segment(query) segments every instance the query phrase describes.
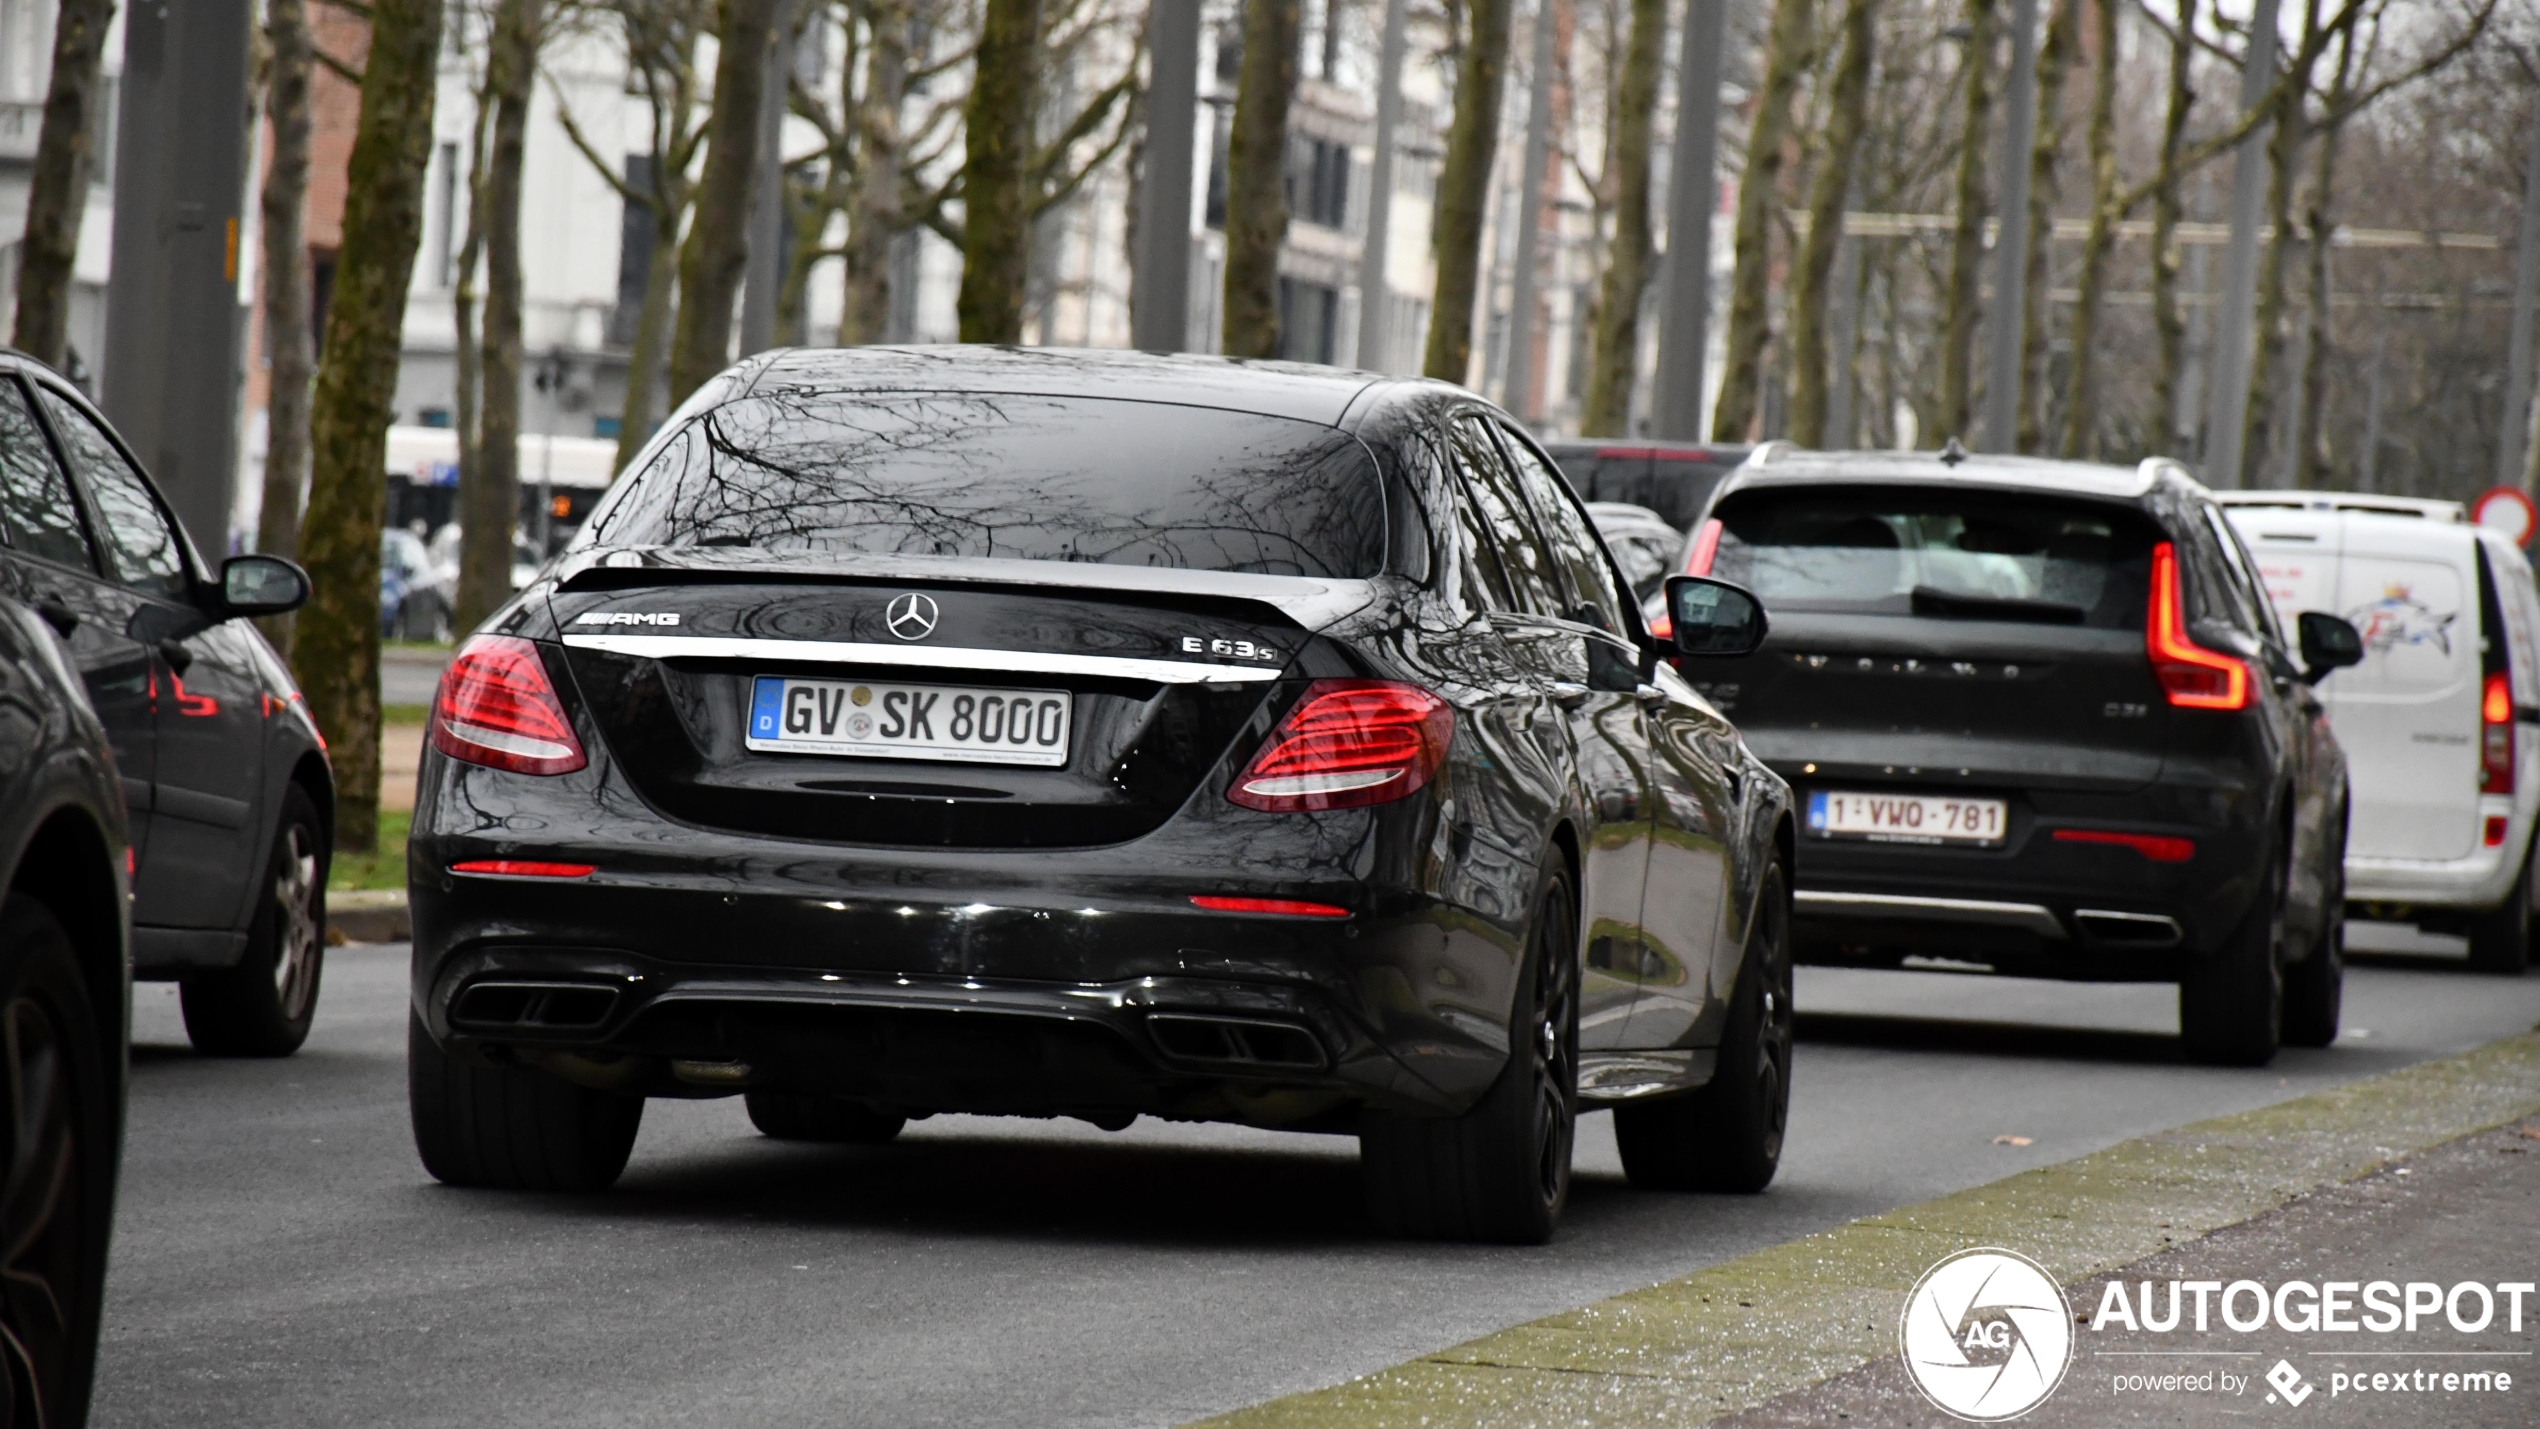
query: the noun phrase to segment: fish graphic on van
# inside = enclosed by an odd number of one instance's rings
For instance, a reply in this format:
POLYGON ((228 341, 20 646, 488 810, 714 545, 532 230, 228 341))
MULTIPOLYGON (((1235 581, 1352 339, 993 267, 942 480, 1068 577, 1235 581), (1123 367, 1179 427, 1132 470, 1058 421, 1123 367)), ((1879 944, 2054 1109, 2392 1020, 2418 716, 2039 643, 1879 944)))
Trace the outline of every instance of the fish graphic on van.
POLYGON ((2394 584, 2385 586, 2382 599, 2347 611, 2346 618, 2362 635, 2367 651, 2384 654, 2395 647, 2433 645, 2448 657, 2452 652, 2451 630, 2460 612, 2437 613, 2414 597, 2410 586, 2394 584))

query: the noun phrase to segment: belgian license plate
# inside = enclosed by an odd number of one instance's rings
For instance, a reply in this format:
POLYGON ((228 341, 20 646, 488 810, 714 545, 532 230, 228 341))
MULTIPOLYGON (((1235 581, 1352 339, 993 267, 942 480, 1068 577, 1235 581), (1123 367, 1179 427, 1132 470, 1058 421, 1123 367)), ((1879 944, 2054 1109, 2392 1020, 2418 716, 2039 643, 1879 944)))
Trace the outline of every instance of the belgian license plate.
POLYGON ((1823 837, 1845 837, 1894 842, 1995 844, 2004 840, 2007 821, 2006 801, 1921 795, 1818 790, 1810 793, 1806 824, 1812 834, 1823 837))
POLYGON ((1057 767, 1067 764, 1073 698, 1069 692, 820 680, 760 675, 754 681, 746 742, 750 750, 853 757, 1057 767))

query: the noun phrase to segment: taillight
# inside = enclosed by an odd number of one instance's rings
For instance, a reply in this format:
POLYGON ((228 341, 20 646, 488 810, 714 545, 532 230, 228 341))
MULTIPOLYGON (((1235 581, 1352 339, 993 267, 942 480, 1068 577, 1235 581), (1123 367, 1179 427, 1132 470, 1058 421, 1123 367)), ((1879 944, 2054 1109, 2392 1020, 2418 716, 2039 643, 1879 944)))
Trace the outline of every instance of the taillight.
POLYGON ((432 746, 456 759, 518 773, 552 775, 582 769, 588 761, 533 642, 514 636, 478 635, 462 647, 441 680, 430 732, 432 746))
POLYGON ((1347 918, 1351 910, 1339 906, 1307 901, 1216 895, 1192 895, 1189 901, 1194 905, 1210 911, 1327 918, 1347 918))
POLYGON ((2153 862, 2174 863, 2189 861, 2194 854, 2194 842, 2189 838, 2102 830, 2068 829, 2056 829, 2051 836, 2057 842, 2109 845, 2130 848, 2153 862))
POLYGON ((458 862, 450 866, 450 872, 469 875, 503 877, 575 879, 586 878, 597 870, 594 865, 527 860, 490 859, 458 862))
POLYGON ((2245 661, 2203 648, 2188 638, 2175 546, 2165 541, 2153 547, 2151 588, 2146 627, 2146 645, 2156 678, 2173 707, 2230 711, 2243 709, 2249 704, 2249 674, 2245 661))
POLYGON ((1440 697, 1415 685, 1390 681, 1326 679, 1313 682, 1230 788, 1228 797, 1240 806, 1268 812, 1312 811, 1376 805, 1404 797, 1423 786, 1441 765, 1452 734, 1452 710, 1440 697))
POLYGON ((1716 558, 1717 550, 1723 531, 1723 524, 1717 517, 1705 521, 1697 531, 1688 556, 1685 573, 1695 575, 1710 575, 1716 558))
POLYGON ((2513 702, 2507 674, 2500 672, 2486 676, 2481 703, 2482 729, 2481 749, 2482 769, 2480 790, 2489 794, 2512 794, 2515 786, 2515 735, 2513 702))

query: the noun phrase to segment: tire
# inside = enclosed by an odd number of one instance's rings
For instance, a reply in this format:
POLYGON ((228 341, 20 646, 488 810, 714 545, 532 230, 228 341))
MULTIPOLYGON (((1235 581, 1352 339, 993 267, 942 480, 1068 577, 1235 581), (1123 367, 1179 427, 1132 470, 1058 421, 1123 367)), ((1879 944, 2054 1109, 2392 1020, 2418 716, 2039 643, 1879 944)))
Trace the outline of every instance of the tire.
POLYGON ((331 853, 322 821, 309 794, 296 783, 287 785, 273 846, 268 856, 243 958, 235 967, 188 978, 181 984, 181 1005, 189 1039, 200 1053, 219 1056, 281 1057, 295 1053, 309 1035, 318 999, 324 954, 325 890, 331 853))
POLYGON ((1748 942, 1736 982, 1712 1081, 1692 1094, 1619 1106, 1614 1113, 1618 1148, 1631 1185, 1646 1190, 1756 1193, 1774 1179, 1786 1131, 1795 1022, 1787 879, 1778 864, 1764 874, 1748 942))
POLYGON ((895 1138, 907 1123, 903 1116, 878 1112, 857 1103, 817 1095, 771 1090, 745 1091, 744 1101, 751 1122, 763 1135, 776 1140, 849 1144, 883 1144, 895 1138))
POLYGON ((2468 966, 2476 972, 2520 977, 2529 967, 2531 950, 2532 860, 2528 851, 2521 871, 2502 905, 2477 915, 2470 926, 2468 966))
POLYGON ((0 904, 0 1076, 7 1114, 6 1195, 0 1197, 0 1244, 7 1247, 0 1278, 0 1411, 11 1425, 85 1423, 95 1364, 113 1205, 118 1113, 105 1067, 122 1049, 105 1045, 71 939, 48 907, 25 895, 10 894, 0 904))
POLYGON ((2323 1048, 2333 1045, 2339 1035, 2342 1004, 2344 912, 2343 836, 2334 851, 2332 869, 2324 884, 2324 927, 2308 956, 2285 969, 2282 1041, 2289 1046, 2323 1048))
POLYGON ((409 1026, 409 1107, 415 1143, 424 1168, 439 1181, 456 1186, 559 1192, 598 1192, 614 1183, 626 1165, 641 1119, 644 1099, 583 1088, 534 1069, 479 1065, 447 1054, 411 1012, 409 1026))
POLYGON ((1570 1190, 1578 1070, 1577 915, 1567 872, 1556 872, 1544 881, 1525 943, 1512 1015, 1511 1055, 1501 1074, 1474 1107, 1458 1117, 1422 1117, 1370 1111, 1360 1121, 1361 1177, 1369 1218, 1385 1234, 1415 1238, 1541 1245, 1553 1236, 1570 1190))
POLYGON ((2181 982, 2179 1000, 2182 1041, 2189 1058, 2202 1064, 2261 1067, 2273 1059, 2284 1036, 2285 980, 2282 944, 2286 882, 2284 855, 2279 847, 2266 864, 2259 895, 2221 950, 2192 964, 2181 982))

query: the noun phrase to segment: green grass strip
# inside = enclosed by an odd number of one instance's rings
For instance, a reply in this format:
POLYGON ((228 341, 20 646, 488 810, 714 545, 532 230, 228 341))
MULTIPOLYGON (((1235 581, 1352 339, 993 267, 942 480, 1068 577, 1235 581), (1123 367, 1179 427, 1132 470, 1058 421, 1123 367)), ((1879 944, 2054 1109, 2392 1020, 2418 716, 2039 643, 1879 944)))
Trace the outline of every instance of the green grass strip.
POLYGON ((1657 1285, 1517 1326, 1326 1389, 1304 1392, 1205 1421, 1213 1429, 1430 1429, 1649 1424, 1689 1425, 1754 1406, 1891 1354, 1905 1294, 1923 1270, 1947 1254, 1976 1244, 2008 1247, 2036 1258, 2067 1286, 2269 1211, 2322 1186, 2356 1178, 2391 1160, 2540 1111, 2540 1032, 2273 1105, 2131 1140, 2089 1155, 1848 1224, 1657 1285))

